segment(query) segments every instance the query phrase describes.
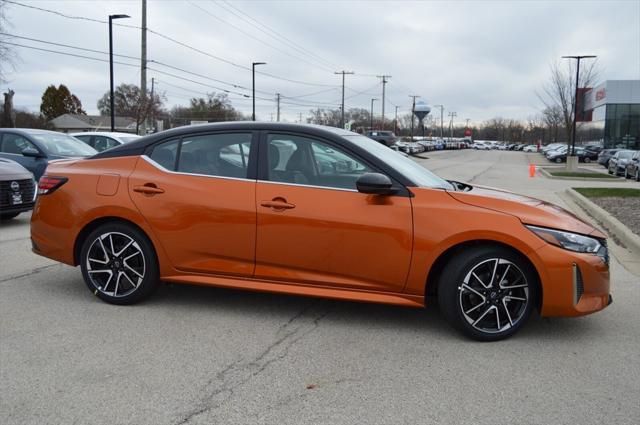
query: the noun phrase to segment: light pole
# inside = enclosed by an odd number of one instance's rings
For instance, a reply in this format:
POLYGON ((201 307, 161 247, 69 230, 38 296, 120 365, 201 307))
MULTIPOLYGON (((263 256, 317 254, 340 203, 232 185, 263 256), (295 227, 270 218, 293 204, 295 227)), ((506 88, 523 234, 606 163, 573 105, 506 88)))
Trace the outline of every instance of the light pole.
POLYGON ((114 15, 109 15, 109 51, 110 73, 110 122, 111 132, 115 132, 115 121, 114 92, 113 51, 112 28, 112 22, 114 19, 129 18, 130 16, 123 14, 118 14, 114 15))
POLYGON ((370 122, 370 129, 373 130, 373 109, 374 101, 379 100, 376 98, 372 98, 371 101, 370 122))
MULTIPOLYGON (((572 139, 571 148, 567 156, 575 156, 575 147, 576 131, 577 109, 578 100, 579 82, 580 63, 581 59, 590 58, 596 58, 596 55, 582 55, 578 56, 562 56, 562 58, 569 59, 577 59, 576 82, 575 90, 574 109, 574 113, 572 127, 572 139)), ((567 161, 568 166, 570 161, 567 161)))
POLYGON ((259 65, 266 65, 266 63, 262 62, 252 62, 252 121, 255 121, 255 71, 255 67, 259 65))
POLYGON ((344 129, 345 125, 345 109, 344 105, 345 95, 344 89, 345 91, 345 75, 350 75, 355 73, 350 71, 343 71, 345 70, 338 72, 334 72, 334 74, 341 74, 342 76, 342 93, 341 114, 341 128, 344 129))

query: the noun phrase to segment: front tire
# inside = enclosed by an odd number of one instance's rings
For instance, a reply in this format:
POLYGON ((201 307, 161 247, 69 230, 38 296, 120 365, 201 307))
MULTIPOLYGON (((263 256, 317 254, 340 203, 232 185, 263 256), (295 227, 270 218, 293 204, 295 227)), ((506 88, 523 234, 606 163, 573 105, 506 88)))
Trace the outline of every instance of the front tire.
POLYGON ((123 223, 110 223, 100 226, 88 235, 83 244, 80 260, 83 277, 89 289, 102 300, 112 304, 127 305, 136 303, 148 297, 157 287, 159 279, 158 261, 152 244, 143 232, 133 226, 123 223))
POLYGON ((441 310, 449 324, 470 338, 480 341, 496 341, 510 337, 520 329, 529 317, 537 296, 537 275, 530 265, 517 254, 505 248, 492 246, 481 246, 465 250, 454 257, 443 270, 438 287, 438 299, 441 310))

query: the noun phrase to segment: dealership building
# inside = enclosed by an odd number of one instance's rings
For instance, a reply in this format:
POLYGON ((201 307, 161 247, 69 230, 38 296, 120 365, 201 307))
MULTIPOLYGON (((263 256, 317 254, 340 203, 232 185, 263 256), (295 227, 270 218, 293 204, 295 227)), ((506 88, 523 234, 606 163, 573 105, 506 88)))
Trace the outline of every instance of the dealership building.
POLYGON ((615 148, 640 149, 640 80, 608 80, 584 92, 584 116, 577 133, 583 140, 602 141, 605 148, 615 148))

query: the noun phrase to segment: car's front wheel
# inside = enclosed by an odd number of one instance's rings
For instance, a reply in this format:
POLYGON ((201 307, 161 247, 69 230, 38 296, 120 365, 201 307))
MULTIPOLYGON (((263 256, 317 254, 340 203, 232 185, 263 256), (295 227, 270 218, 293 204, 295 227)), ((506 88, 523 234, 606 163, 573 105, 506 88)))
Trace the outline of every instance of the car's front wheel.
POLYGON ((157 259, 153 246, 145 234, 133 226, 123 223, 108 223, 97 228, 85 239, 81 253, 81 267, 85 283, 94 294, 106 302, 123 305, 136 303, 149 296, 158 285, 159 275, 157 259))
POLYGON ((462 251, 447 264, 441 275, 438 287, 438 301, 444 316, 451 325, 471 338, 482 341, 494 341, 506 338, 514 334, 523 326, 530 314, 537 295, 536 275, 532 267, 517 254, 505 248, 493 246, 481 246, 462 251))

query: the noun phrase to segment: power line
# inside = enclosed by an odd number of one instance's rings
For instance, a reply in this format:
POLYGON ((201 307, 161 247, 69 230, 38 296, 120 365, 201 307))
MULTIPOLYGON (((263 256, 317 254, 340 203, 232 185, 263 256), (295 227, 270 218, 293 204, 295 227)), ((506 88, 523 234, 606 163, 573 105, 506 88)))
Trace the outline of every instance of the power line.
MULTIPOLYGON (((154 30, 147 28, 148 32, 173 43, 185 48, 213 59, 250 72, 251 68, 199 49, 169 36, 154 30)), ((2 0, 8 3, 13 4, 18 6, 35 10, 56 15, 64 18, 76 20, 82 20, 96 23, 107 24, 108 22, 104 20, 72 15, 68 15, 54 10, 38 7, 21 3, 11 0, 2 0)), ((338 87, 334 85, 308 82, 279 76, 263 71, 257 71, 255 73, 271 78, 296 84, 321 87, 338 87)), ((142 29, 141 27, 133 25, 114 23, 116 26, 134 29, 142 29)))
POLYGON ((197 4, 190 0, 187 0, 188 3, 202 11, 206 14, 212 18, 229 26, 233 28, 237 31, 252 39, 257 41, 275 50, 297 60, 302 61, 312 66, 324 68, 326 71, 331 69, 323 65, 318 65, 298 56, 294 55, 271 44, 247 32, 233 24, 225 20, 220 18, 203 7, 197 4))
POLYGON ((223 0, 224 6, 219 2, 210 1, 220 7, 221 7, 241 19, 250 24, 260 31, 268 35, 274 39, 295 49, 301 53, 305 54, 310 57, 320 61, 334 68, 339 67, 334 63, 325 59, 297 43, 282 35, 268 26, 260 22, 226 0, 223 0), (245 17, 243 17, 226 8, 227 7, 233 9, 245 17))

